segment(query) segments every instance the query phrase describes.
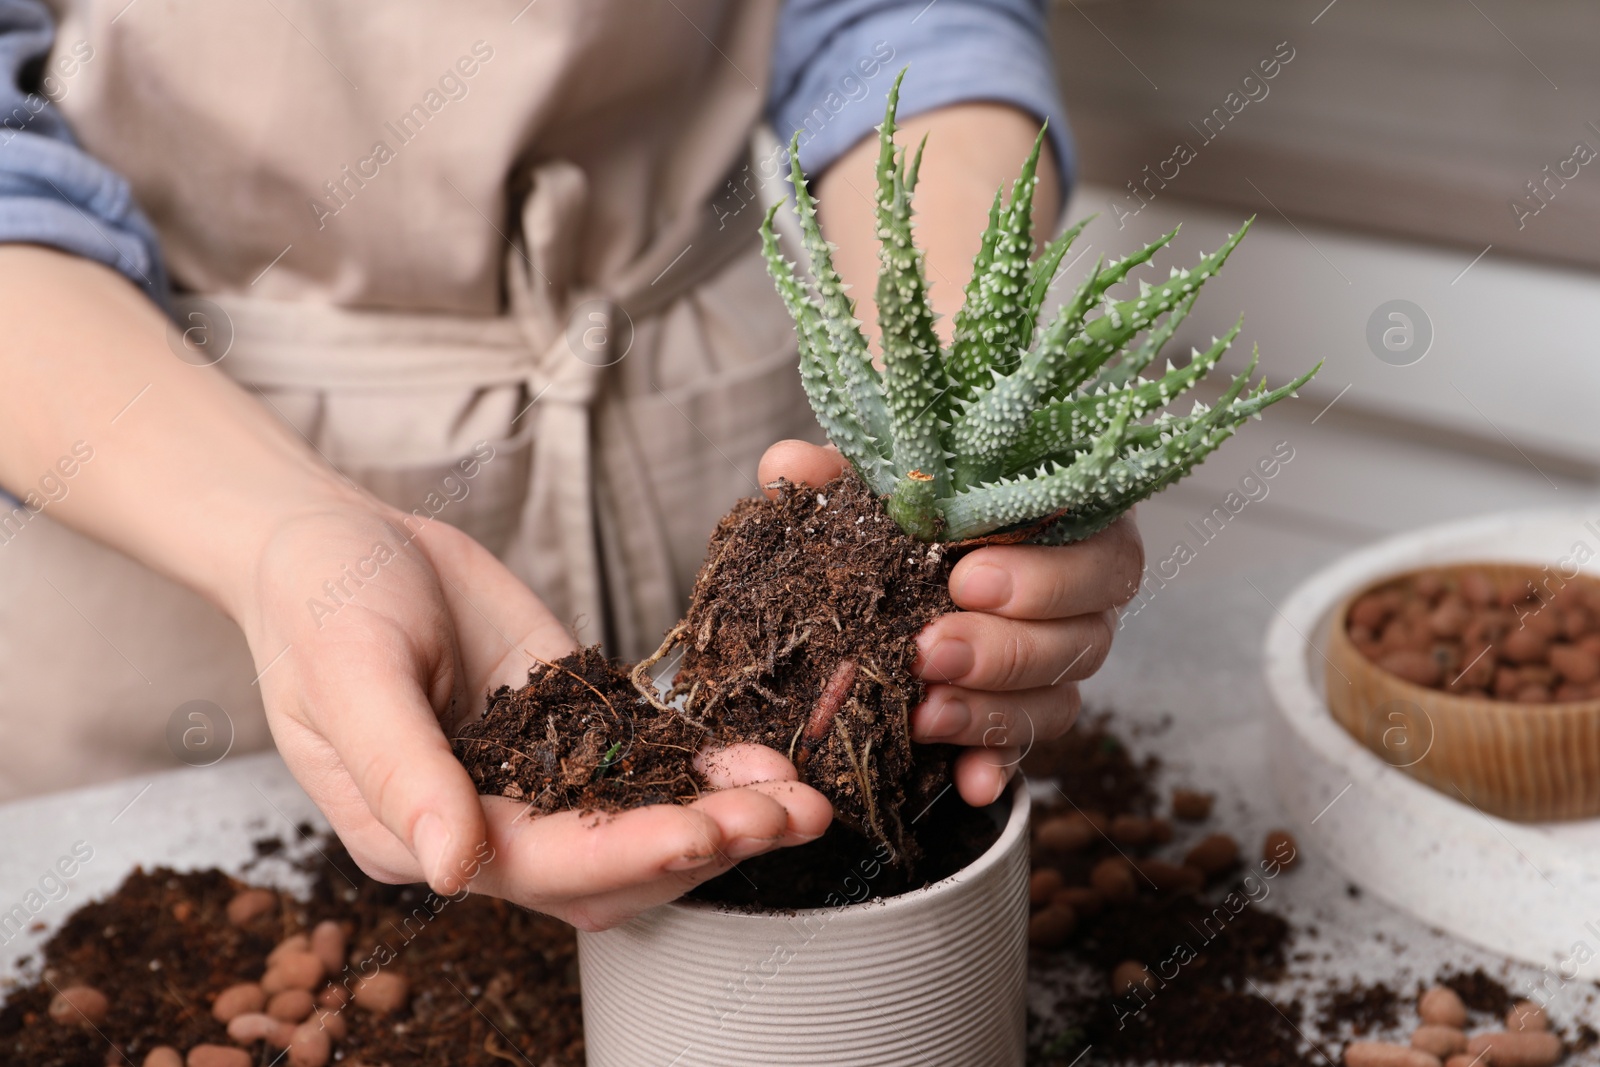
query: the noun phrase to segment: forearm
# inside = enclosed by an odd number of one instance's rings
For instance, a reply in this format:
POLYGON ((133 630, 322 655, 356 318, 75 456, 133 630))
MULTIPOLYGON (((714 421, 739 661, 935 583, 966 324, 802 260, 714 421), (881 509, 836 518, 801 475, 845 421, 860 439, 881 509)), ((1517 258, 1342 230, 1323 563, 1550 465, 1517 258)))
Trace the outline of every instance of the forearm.
POLYGON ((292 430, 216 368, 193 366, 179 359, 167 345, 167 320, 133 285, 105 267, 39 246, 0 245, 0 323, 6 324, 0 362, 0 484, 21 498, 32 492, 53 517, 200 591, 226 611, 237 612, 257 559, 274 530, 295 516, 341 506, 357 498, 292 430), (94 456, 66 479, 58 464, 81 440, 94 456), (53 494, 39 486, 48 474, 60 481, 53 494))
MULTIPOLYGON (((941 108, 903 122, 897 141, 913 147, 929 134, 915 197, 917 239, 925 253, 932 301, 941 337, 946 343, 978 250, 995 190, 1004 184, 1007 195, 1038 132, 1038 121, 1010 106, 980 103, 941 108)), ((834 264, 852 291, 869 337, 876 337, 876 318, 872 300, 878 263, 873 197, 878 149, 875 137, 859 143, 830 167, 818 183, 821 221, 828 238, 838 246, 834 264)), ((1041 155, 1034 201, 1035 234, 1042 237, 1055 229, 1059 197, 1058 168, 1048 147, 1041 155)))

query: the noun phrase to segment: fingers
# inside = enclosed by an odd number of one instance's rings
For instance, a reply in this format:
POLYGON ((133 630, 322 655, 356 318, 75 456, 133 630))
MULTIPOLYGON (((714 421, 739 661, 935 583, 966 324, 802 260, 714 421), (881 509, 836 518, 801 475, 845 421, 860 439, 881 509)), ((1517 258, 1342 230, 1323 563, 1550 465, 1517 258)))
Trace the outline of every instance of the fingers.
MULTIPOLYGON (((698 880, 672 876, 698 874, 701 881, 752 855, 819 837, 831 818, 831 808, 823 795, 798 782, 771 782, 708 794, 689 806, 657 805, 610 815, 567 812, 541 817, 530 816, 524 806, 501 798, 483 798, 495 860, 482 866, 473 888, 559 915, 576 902, 622 892, 615 902, 635 901, 639 910, 676 897, 698 880)), ((604 917, 620 921, 609 911, 604 917)))
POLYGON ((692 871, 666 875, 654 881, 614 892, 596 895, 554 905, 547 911, 578 929, 591 932, 608 929, 626 922, 649 910, 677 899, 705 882, 725 873, 733 867, 732 862, 725 862, 692 871))
POLYGON ((431 522, 419 527, 413 540, 432 562, 438 575, 441 592, 453 620, 468 691, 476 699, 504 684, 516 687, 526 684, 529 669, 540 659, 553 662, 577 648, 572 635, 538 597, 489 552, 465 534, 443 523, 431 522))
POLYGON ((1013 748, 969 748, 957 758, 954 769, 954 776, 958 792, 967 803, 973 806, 985 806, 998 800, 1016 770, 1021 758, 1019 751, 1013 748))
MULTIPOLYGON (((838 476, 844 470, 844 460, 836 448, 819 446, 798 440, 785 440, 776 443, 767 449, 758 466, 758 480, 763 487, 780 478, 802 485, 820 486, 838 476)), ((775 497, 774 491, 766 491, 769 497, 775 497)))
POLYGON ((1059 619, 1104 611, 1128 602, 1136 594, 1143 567, 1142 540, 1132 519, 1125 515, 1107 528, 1084 542, 1062 546, 1015 545, 982 547, 961 559, 952 570, 949 584, 951 595, 960 608, 1028 620, 1059 619))
MULTIPOLYGON (((759 847, 753 840, 747 847, 732 843, 729 850, 714 863, 688 871, 669 873, 653 881, 613 892, 584 898, 560 907, 560 911, 566 920, 585 930, 604 929, 628 920, 644 911, 675 899, 702 883, 727 872, 735 862, 766 851, 812 840, 816 835, 792 831, 759 847)), ((797 783, 768 783, 756 788, 779 791, 768 795, 793 794, 783 797, 781 802, 791 809, 791 819, 796 800, 809 794, 806 804, 814 807, 813 827, 824 827, 831 814, 825 800, 806 787, 797 783)))
POLYGON ((782 754, 766 746, 754 744, 737 744, 721 748, 704 750, 695 757, 695 765, 714 789, 722 790, 761 782, 798 781, 798 772, 792 763, 782 754))
POLYGON ((925 701, 912 713, 911 738, 920 743, 941 743, 992 748, 1016 747, 1026 751, 1035 743, 1054 740, 1069 730, 1081 709, 1081 700, 1076 683, 1064 682, 1056 686, 1010 692, 989 692, 946 685, 930 685, 925 701))
POLYGON ((428 681, 417 676, 421 669, 403 649, 404 640, 360 645, 360 657, 335 657, 338 669, 321 672, 315 683, 314 704, 331 711, 319 718, 317 726, 344 765, 363 801, 381 824, 409 848, 425 881, 437 892, 456 893, 461 887, 456 872, 485 836, 483 814, 473 782, 451 750, 423 690, 428 681))
MULTIPOLYGON (((833 818, 833 808, 826 796, 811 786, 795 781, 767 781, 751 784, 733 792, 755 791, 778 803, 785 810, 787 821, 784 831, 770 839, 772 848, 785 847, 807 843, 823 835, 833 818)), ((726 795, 718 792, 696 803, 704 803, 712 797, 726 795)))
POLYGON ((378 822, 344 767, 340 757, 323 734, 294 714, 275 716, 269 723, 274 740, 292 774, 326 818, 356 864, 369 876, 385 883, 412 883, 422 879, 421 867, 407 844, 378 822))
POLYGON ((1115 617, 1108 611, 1066 619, 1038 622, 1022 622, 984 613, 965 611, 943 615, 928 625, 918 637, 918 657, 914 669, 924 681, 952 684, 975 690, 1021 690, 1054 685, 1067 680, 1081 680, 1099 668, 1110 648, 1115 617))

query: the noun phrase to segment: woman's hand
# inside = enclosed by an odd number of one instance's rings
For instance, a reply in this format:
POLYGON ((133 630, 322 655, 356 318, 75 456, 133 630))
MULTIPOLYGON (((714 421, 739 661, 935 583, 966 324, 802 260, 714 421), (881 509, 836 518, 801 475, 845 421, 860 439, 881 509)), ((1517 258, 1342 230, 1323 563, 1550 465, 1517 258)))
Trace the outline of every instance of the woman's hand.
MULTIPOLYGON (((1143 568, 1143 544, 1130 514, 1096 536, 1071 546, 986 546, 965 554, 953 568, 948 588, 960 611, 936 618, 921 633, 916 671, 927 684, 926 700, 912 713, 912 739, 969 746, 956 762, 955 779, 962 797, 973 805, 985 805, 998 798, 1026 750, 1035 742, 1055 739, 1069 729, 1081 708, 1077 682, 1097 671, 1109 651, 1115 626, 1115 609, 1135 596, 1143 568)), ((837 450, 787 440, 771 447, 762 459, 759 476, 763 485, 777 478, 818 486, 840 473, 845 465, 837 450)))
POLYGON ((540 601, 475 540, 445 524, 418 520, 352 494, 353 500, 310 511, 287 523, 269 540, 239 616, 257 661, 270 727, 285 761, 363 869, 385 882, 425 880, 442 895, 470 887, 558 916, 584 929, 604 928, 678 896, 750 855, 812 839, 826 828, 832 812, 822 795, 796 781, 795 769, 779 753, 742 745, 713 755, 702 768, 720 789, 689 806, 657 805, 612 816, 534 815, 523 805, 500 797, 480 797, 447 741, 447 731, 482 708, 486 693, 502 684, 523 685, 535 657, 552 661, 574 649, 573 639, 540 601))
POLYGON ((776 752, 747 746, 722 753, 705 771, 720 790, 687 807, 661 806, 600 819, 569 814, 536 819, 510 800, 480 797, 446 741, 446 728, 479 709, 492 686, 523 683, 535 656, 550 660, 572 649, 572 639, 528 589, 473 540, 440 522, 406 530, 408 517, 351 488, 272 410, 212 366, 191 366, 168 348, 168 322, 149 299, 110 268, 29 244, 0 246, 0 381, 0 485, 30 485, 81 437, 103 456, 75 477, 71 493, 51 505, 52 516, 198 591, 240 624, 251 645, 271 729, 287 764, 367 872, 390 881, 425 879, 439 892, 457 892, 463 883, 588 927, 606 926, 678 895, 748 855, 820 835, 832 815, 828 804, 776 752))
MULTIPOLYGON (((1095 537, 1071 546, 984 547, 962 557, 951 574, 950 593, 962 611, 937 619, 920 635, 918 671, 930 686, 911 723, 914 740, 967 745, 954 770, 960 793, 972 804, 987 804, 998 796, 1029 744, 1057 736, 1069 728, 1080 706, 1076 681, 1094 672, 1110 649, 1114 608, 1132 599, 1143 569, 1141 541, 1130 516, 1095 537)), ((1039 129, 1037 118, 1009 105, 981 102, 954 104, 908 117, 900 125, 898 143, 916 145, 928 138, 917 191, 918 243, 923 251, 940 342, 947 345, 997 187, 1008 190, 1039 129)), ((877 137, 863 138, 817 179, 822 226, 835 245, 834 265, 858 298, 855 310, 869 339, 877 333, 873 294, 879 254, 873 197, 878 155, 877 137)), ((770 450, 762 466, 762 484, 776 476, 820 485, 841 469, 838 453, 785 441, 770 450)), ((1048 150, 1039 159, 1032 216, 1039 239, 1054 232, 1061 192, 1056 161, 1048 150)))

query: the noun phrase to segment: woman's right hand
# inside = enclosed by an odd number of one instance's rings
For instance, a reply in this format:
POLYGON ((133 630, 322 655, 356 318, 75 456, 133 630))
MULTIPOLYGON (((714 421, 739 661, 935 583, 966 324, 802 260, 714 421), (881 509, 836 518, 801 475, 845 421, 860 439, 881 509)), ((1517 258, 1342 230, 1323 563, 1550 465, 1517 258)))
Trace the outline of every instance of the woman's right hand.
POLYGON ((288 520, 267 540, 257 568, 234 603, 257 664, 271 731, 288 766, 364 870, 383 881, 425 881, 442 895, 470 887, 561 918, 583 929, 602 929, 672 899, 756 853, 813 839, 827 827, 832 811, 823 795, 798 782, 790 761, 768 748, 740 745, 705 757, 702 768, 717 788, 689 806, 659 805, 611 815, 533 815, 526 806, 500 797, 481 797, 451 750, 446 731, 482 709, 486 694, 502 684, 523 685, 535 657, 551 661, 573 650, 574 640, 536 596, 472 538, 439 521, 424 523, 354 493, 288 520))

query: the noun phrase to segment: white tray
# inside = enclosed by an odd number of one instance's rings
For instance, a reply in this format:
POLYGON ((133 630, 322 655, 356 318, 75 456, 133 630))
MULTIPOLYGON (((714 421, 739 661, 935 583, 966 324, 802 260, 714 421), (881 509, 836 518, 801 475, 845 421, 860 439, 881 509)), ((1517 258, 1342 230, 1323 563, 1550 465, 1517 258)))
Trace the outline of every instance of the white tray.
POLYGON ((1547 969, 1562 980, 1600 978, 1600 819, 1541 824, 1516 823, 1496 818, 1421 784, 1393 768, 1353 739, 1332 718, 1324 702, 1322 645, 1332 610, 1349 592, 1387 575, 1429 565, 1485 559, 1546 564, 1571 557, 1580 542, 1596 560, 1584 569, 1600 572, 1600 505, 1580 509, 1499 515, 1419 530, 1381 542, 1339 560, 1300 585, 1281 606, 1269 628, 1264 649, 1264 673, 1276 712, 1269 729, 1272 776, 1286 814, 1304 837, 1352 879, 1381 898, 1456 936, 1547 969))
MULTIPOLYGON (((274 836, 293 846, 299 839, 296 824, 308 823, 319 833, 326 830, 326 822, 274 752, 230 757, 213 767, 184 769, 20 800, 0 807, 0 989, 27 973, 17 960, 34 949, 78 907, 113 890, 135 866, 169 866, 182 871, 213 866, 237 873, 255 856, 254 841, 274 836), (12 911, 22 908, 28 922, 18 936, 12 911)), ((304 888, 304 881, 285 863, 267 863, 250 872, 251 881, 280 883, 287 889, 304 888)))

